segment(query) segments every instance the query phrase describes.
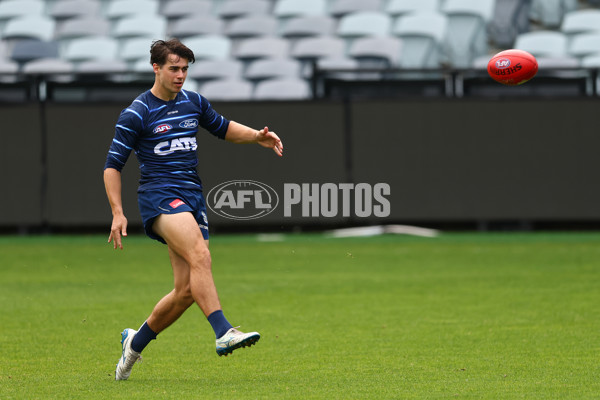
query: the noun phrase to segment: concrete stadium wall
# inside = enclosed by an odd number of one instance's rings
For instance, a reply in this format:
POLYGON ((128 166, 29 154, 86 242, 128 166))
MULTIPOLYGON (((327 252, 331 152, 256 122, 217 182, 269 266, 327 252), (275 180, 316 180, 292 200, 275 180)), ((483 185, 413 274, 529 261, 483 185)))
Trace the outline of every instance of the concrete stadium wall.
MULTIPOLYGON (((267 125, 284 139, 285 155, 282 159, 258 146, 228 144, 208 134, 199 137, 199 170, 207 191, 221 183, 233 180, 255 180, 271 186, 282 199, 285 184, 319 183, 387 183, 390 187, 390 215, 384 220, 372 215, 367 218, 340 215, 303 217, 297 208, 286 218, 283 204, 264 218, 247 221, 235 221, 209 213, 212 227, 327 225, 382 223, 518 220, 531 221, 600 221, 600 188, 598 184, 600 136, 596 123, 600 102, 596 99, 556 100, 435 100, 398 101, 214 103, 215 108, 229 118, 257 128, 267 125)), ((0 165, 4 182, 0 205, 0 227, 109 227, 111 218, 102 180, 102 170, 118 114, 127 104, 108 103, 96 104, 33 103, 0 106, 2 147, 0 151, 0 165)), ((137 161, 133 155, 124 171, 124 206, 131 225, 140 225, 136 195, 138 172, 137 161)))

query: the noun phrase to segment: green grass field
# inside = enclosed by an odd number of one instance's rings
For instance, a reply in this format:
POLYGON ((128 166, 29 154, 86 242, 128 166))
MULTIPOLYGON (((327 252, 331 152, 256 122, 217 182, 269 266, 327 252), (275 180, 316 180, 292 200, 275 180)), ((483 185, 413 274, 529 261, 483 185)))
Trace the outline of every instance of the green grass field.
POLYGON ((0 237, 0 399, 406 399, 445 398, 502 399, 577 399, 600 398, 600 233, 499 233, 479 234, 451 233, 432 239, 398 236, 357 239, 330 239, 317 235, 290 235, 280 242, 260 242, 253 236, 215 236, 211 241, 214 275, 227 318, 243 330, 258 330, 263 336, 257 345, 222 359, 215 354, 213 330, 195 306, 144 351, 144 362, 135 366, 129 381, 114 382, 114 367, 120 355, 120 332, 126 327, 138 328, 161 296, 171 290, 171 274, 165 247, 144 237, 127 237, 124 251, 114 251, 103 236, 0 237))

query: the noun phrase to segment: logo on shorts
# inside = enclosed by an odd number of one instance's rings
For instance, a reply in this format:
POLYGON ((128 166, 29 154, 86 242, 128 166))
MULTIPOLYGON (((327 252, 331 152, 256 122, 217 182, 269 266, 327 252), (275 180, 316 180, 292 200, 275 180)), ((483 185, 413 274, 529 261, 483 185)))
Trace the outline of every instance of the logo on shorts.
POLYGON ((229 219, 244 220, 248 220, 263 217, 275 210, 279 202, 278 196, 275 190, 263 183, 250 180, 236 180, 223 183, 210 190, 207 196, 207 203, 209 207, 215 214, 229 219))
POLYGON ((186 205, 185 204, 182 200, 178 199, 177 199, 168 204, 172 207, 171 208, 175 209, 182 205, 186 205))
POLYGON ((153 131, 154 134, 157 134, 166 132, 173 128, 172 127, 172 126, 168 124, 163 124, 156 126, 153 131))

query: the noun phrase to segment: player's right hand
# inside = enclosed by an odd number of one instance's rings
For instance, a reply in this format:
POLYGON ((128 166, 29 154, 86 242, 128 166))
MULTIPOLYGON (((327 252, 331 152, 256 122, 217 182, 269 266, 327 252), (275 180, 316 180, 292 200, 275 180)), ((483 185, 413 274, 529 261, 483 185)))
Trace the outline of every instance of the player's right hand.
POLYGON ((113 242, 113 248, 116 249, 118 248, 122 250, 123 249, 122 242, 122 237, 127 236, 127 219, 123 214, 118 216, 114 216, 111 228, 111 232, 108 239, 108 243, 113 242))

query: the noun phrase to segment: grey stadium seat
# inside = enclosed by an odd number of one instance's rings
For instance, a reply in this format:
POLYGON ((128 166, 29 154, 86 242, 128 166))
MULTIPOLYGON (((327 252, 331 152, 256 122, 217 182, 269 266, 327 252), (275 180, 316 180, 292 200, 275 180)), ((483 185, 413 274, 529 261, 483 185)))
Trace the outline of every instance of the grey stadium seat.
POLYGON ((79 37, 96 36, 108 36, 110 32, 110 23, 105 19, 101 17, 96 17, 87 16, 83 17, 78 17, 72 18, 61 23, 58 28, 55 35, 58 40, 70 39, 79 37))
POLYGON ((276 78, 300 78, 301 66, 300 62, 294 59, 285 58, 277 59, 269 59, 257 60, 253 62, 248 66, 244 75, 245 78, 252 81, 257 81, 276 78))
POLYGON ((278 26, 278 22, 275 17, 268 15, 251 15, 237 18, 231 21, 227 26, 225 30, 226 35, 232 38, 244 38, 264 36, 273 36, 277 34, 278 26))
POLYGON ((343 38, 350 39, 368 36, 387 36, 391 33, 392 20, 390 16, 382 12, 374 11, 363 11, 346 15, 341 18, 337 30, 337 35, 343 38))
POLYGON ((411 13, 420 12, 430 12, 428 13, 438 12, 440 9, 440 0, 390 0, 385 7, 385 12, 389 15, 395 17, 411 13))
POLYGON ((336 22, 332 17, 326 16, 304 16, 298 17, 291 18, 287 21, 285 23, 281 29, 281 36, 292 39, 305 38, 303 37, 325 36, 329 36, 335 33, 336 22))
POLYGON ((109 0, 106 6, 105 15, 110 19, 117 19, 125 17, 141 15, 158 15, 159 8, 159 4, 158 0, 109 0))
POLYGON ((54 41, 43 41, 28 39, 30 40, 21 40, 16 42, 12 50, 11 59, 21 64, 34 60, 44 58, 56 58, 59 56, 58 47, 58 43, 54 41))
POLYGON ((176 19, 190 16, 201 15, 209 15, 213 8, 213 2, 209 0, 172 0, 165 3, 160 14, 169 19, 176 19))
POLYGON ((0 2, 0 20, 6 20, 21 16, 43 15, 46 5, 45 1, 41 0, 4 0, 0 2))
POLYGON ((536 31, 524 33, 517 36, 514 46, 518 49, 527 51, 537 57, 546 56, 562 56, 567 55, 567 37, 562 33, 558 31, 548 31, 536 31))
POLYGON ((272 14, 279 18, 288 18, 306 16, 325 16, 327 13, 327 0, 276 0, 272 14))
POLYGON ((53 18, 59 20, 77 17, 94 16, 100 16, 101 4, 99 0, 60 0, 55 2, 54 2, 48 14, 53 18))
POLYGON ((568 46, 568 52, 572 55, 581 58, 591 55, 595 54, 600 53, 600 31, 597 33, 585 33, 577 35, 573 37, 568 46))
POLYGON ((199 36, 195 36, 187 38, 182 42, 191 49, 194 53, 196 60, 209 59, 225 59, 230 58, 232 45, 231 40, 223 35, 203 35, 199 36))
POLYGON ((276 79, 270 79, 257 83, 254 92, 253 99, 258 100, 305 100, 311 98, 311 92, 309 84, 304 79, 278 78, 276 79))
POLYGON ((111 35, 118 38, 143 37, 147 37, 164 38, 166 32, 167 22, 165 18, 161 16, 147 15, 136 15, 138 16, 127 17, 123 17, 116 22, 111 35))
POLYGON ((117 57, 118 43, 115 39, 107 37, 86 37, 84 38, 77 38, 72 40, 62 54, 62 58, 66 59, 73 62, 79 62, 91 60, 106 59, 114 60, 117 57))
POLYGON ((55 21, 45 16, 30 15, 28 16, 16 17, 7 21, 2 34, 2 39, 9 39, 28 38, 42 40, 50 40, 54 38, 55 25, 55 21))
POLYGON ((600 10, 594 9, 573 11, 566 14, 561 25, 560 30, 567 35, 571 35, 588 32, 595 32, 600 31, 600 10))
POLYGON ((249 82, 245 80, 228 79, 226 80, 215 80, 207 82, 201 86, 199 92, 210 101, 230 101, 251 100, 253 91, 253 85, 249 82))
POLYGON ((240 43, 238 48, 234 52, 233 56, 241 60, 250 61, 262 58, 278 58, 287 57, 289 52, 289 44, 287 40, 279 37, 262 37, 256 38, 247 39, 240 43))
POLYGON ((488 26, 488 30, 490 34, 490 38, 497 47, 504 48, 511 48, 518 34, 530 31, 530 24, 529 17, 531 4, 531 0, 503 0, 496 2, 495 10, 493 14, 493 17, 488 26))
POLYGON ((356 39, 353 43, 349 51, 349 56, 355 59, 359 62, 359 66, 366 68, 388 68, 397 66, 400 60, 401 48, 402 44, 400 39, 395 37, 369 37, 356 39))
POLYGON ((359 12, 376 11, 383 11, 383 0, 331 0, 328 12, 331 15, 337 18, 340 18, 346 15, 355 13, 359 12))
POLYGON ((332 57, 337 58, 345 55, 345 48, 346 46, 344 40, 338 37, 315 37, 313 38, 307 38, 299 40, 292 49, 291 54, 295 58, 303 60, 317 60, 323 58, 328 58, 332 57))
POLYGON ((240 18, 240 17, 252 15, 265 15, 270 14, 271 8, 271 2, 267 0, 223 0, 220 4, 216 11, 216 15, 221 18, 228 19, 240 18))
POLYGON ((559 28, 565 15, 569 12, 573 11, 577 9, 577 0, 532 0, 532 3, 529 15, 530 19, 540 24, 547 29, 554 29, 559 28))
POLYGON ((205 35, 222 34, 224 30, 224 21, 213 16, 197 14, 181 18, 171 23, 169 29, 169 35, 180 39, 192 36, 205 35))
POLYGON ((22 69, 24 74, 31 75, 46 75, 46 79, 57 82, 69 82, 73 81, 75 77, 72 73, 74 70, 73 64, 65 60, 54 58, 43 58, 26 63, 22 69))
POLYGON ((221 60, 200 60, 191 65, 188 71, 188 77, 196 80, 200 82, 205 82, 211 80, 223 79, 234 80, 238 80, 242 78, 243 64, 241 61, 233 59, 225 59, 221 60))
POLYGON ((446 44, 448 51, 448 56, 451 64, 456 67, 469 67, 474 59, 478 56, 488 53, 487 25, 491 21, 495 7, 495 0, 446 0, 441 10, 448 16, 448 27, 446 44))
POLYGON ((149 62, 150 56, 150 49, 154 39, 150 37, 142 37, 138 38, 122 39, 118 52, 118 58, 124 60, 132 67, 134 66, 137 61, 142 60, 149 62))
POLYGON ((446 37, 448 22, 447 17, 440 13, 416 13, 406 15, 397 19, 392 29, 393 35, 399 37, 402 41, 402 56, 399 63, 402 68, 438 68, 444 56, 443 44, 446 37))

